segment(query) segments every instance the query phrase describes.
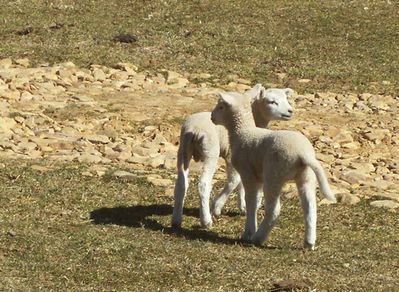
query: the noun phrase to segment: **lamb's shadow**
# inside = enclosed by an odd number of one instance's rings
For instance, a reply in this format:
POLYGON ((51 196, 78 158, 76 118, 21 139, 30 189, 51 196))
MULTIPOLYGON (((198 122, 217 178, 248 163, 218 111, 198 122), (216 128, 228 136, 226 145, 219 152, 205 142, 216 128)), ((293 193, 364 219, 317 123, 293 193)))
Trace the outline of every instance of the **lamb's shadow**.
MULTIPOLYGON (((94 224, 112 224, 136 228, 143 228, 156 231, 161 231, 164 233, 183 237, 190 240, 194 240, 198 239, 215 243, 230 244, 235 245, 233 244, 243 243, 239 240, 221 236, 214 232, 208 230, 198 229, 192 229, 180 228, 178 229, 163 225, 159 222, 151 218, 152 215, 167 216, 171 216, 173 210, 171 206, 166 204, 155 204, 151 205, 138 205, 127 207, 122 206, 110 208, 105 207, 94 210, 90 213, 90 218, 94 224)), ((190 208, 184 208, 184 216, 190 216, 199 217, 198 209, 190 208)))

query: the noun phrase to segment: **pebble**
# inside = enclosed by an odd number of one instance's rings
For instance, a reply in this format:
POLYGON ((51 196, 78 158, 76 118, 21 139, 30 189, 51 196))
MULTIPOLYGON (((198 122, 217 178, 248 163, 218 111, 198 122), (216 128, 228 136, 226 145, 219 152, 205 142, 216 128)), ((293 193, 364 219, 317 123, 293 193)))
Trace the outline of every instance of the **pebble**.
POLYGON ((388 209, 395 209, 399 208, 399 202, 396 202, 392 200, 375 200, 377 201, 372 201, 370 204, 371 206, 376 207, 388 209))

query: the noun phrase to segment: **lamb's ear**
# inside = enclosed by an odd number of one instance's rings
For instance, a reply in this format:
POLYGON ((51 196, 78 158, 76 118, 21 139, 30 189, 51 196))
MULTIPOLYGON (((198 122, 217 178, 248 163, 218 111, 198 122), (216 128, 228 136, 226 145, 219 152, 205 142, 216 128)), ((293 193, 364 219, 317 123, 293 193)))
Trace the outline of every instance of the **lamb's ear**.
POLYGON ((248 90, 243 94, 252 100, 258 99, 261 93, 262 89, 264 89, 264 87, 260 84, 256 84, 250 89, 248 90))
POLYGON ((285 88, 284 90, 285 94, 289 97, 290 96, 294 93, 294 90, 290 88, 285 88))
POLYGON ((220 94, 219 92, 219 102, 221 102, 225 103, 229 105, 232 105, 233 102, 235 97, 230 94, 225 92, 221 92, 220 94))

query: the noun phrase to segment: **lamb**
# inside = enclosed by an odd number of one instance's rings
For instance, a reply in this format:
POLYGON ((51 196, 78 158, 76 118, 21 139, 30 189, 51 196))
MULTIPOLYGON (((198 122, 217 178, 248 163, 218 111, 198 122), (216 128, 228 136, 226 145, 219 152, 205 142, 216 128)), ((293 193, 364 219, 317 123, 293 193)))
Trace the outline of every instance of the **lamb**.
POLYGON ((245 197, 247 214, 245 227, 242 239, 251 241, 256 244, 260 245, 266 241, 273 227, 280 212, 280 192, 284 184, 289 180, 295 181, 301 199, 305 220, 305 231, 304 244, 305 248, 314 249, 316 238, 316 179, 326 199, 335 202, 335 197, 330 188, 324 171, 320 163, 316 158, 315 151, 309 140, 299 132, 293 131, 274 131, 256 127, 251 111, 251 106, 249 98, 243 95, 239 96, 221 92, 219 101, 211 115, 212 121, 217 125, 224 125, 228 132, 231 149, 231 160, 234 167, 239 173, 245 190, 245 197), (265 210, 265 216, 258 230, 256 219, 256 201, 262 185, 264 194, 265 210))
MULTIPOLYGON (((226 129, 222 126, 215 126, 211 121, 211 112, 202 112, 191 115, 181 127, 180 142, 177 158, 178 177, 176 181, 174 195, 174 206, 172 218, 172 227, 181 227, 184 199, 188 186, 188 182, 189 164, 192 157, 197 161, 204 161, 203 171, 200 177, 198 186, 200 198, 200 220, 203 227, 210 227, 212 224, 212 218, 209 203, 209 199, 212 186, 212 179, 216 169, 218 158, 221 157, 225 160, 227 173, 227 182, 219 195, 214 201, 212 205, 212 213, 217 216, 220 215, 223 206, 231 192, 240 184, 238 203, 241 212, 245 211, 244 191, 240 181, 240 177, 236 170, 232 166, 230 158, 230 148, 226 129)), ((288 120, 292 117, 293 110, 287 99, 293 92, 291 88, 280 89, 272 88, 265 90, 262 85, 258 84, 243 94, 253 100, 252 109, 254 118, 258 127, 266 127, 271 120, 288 120), (258 98, 262 94, 262 98, 258 98)), ((229 93, 233 95, 238 95, 238 93, 229 93)))

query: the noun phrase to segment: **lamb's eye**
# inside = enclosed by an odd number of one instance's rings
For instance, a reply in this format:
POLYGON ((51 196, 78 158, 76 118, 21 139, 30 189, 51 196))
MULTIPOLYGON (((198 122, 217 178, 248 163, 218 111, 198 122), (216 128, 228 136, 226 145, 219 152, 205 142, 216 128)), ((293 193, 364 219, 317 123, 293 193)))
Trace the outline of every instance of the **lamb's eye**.
POLYGON ((279 104, 275 101, 268 101, 268 104, 272 104, 277 105, 279 104))
POLYGON ((218 109, 221 110, 223 110, 223 105, 219 105, 218 109))

